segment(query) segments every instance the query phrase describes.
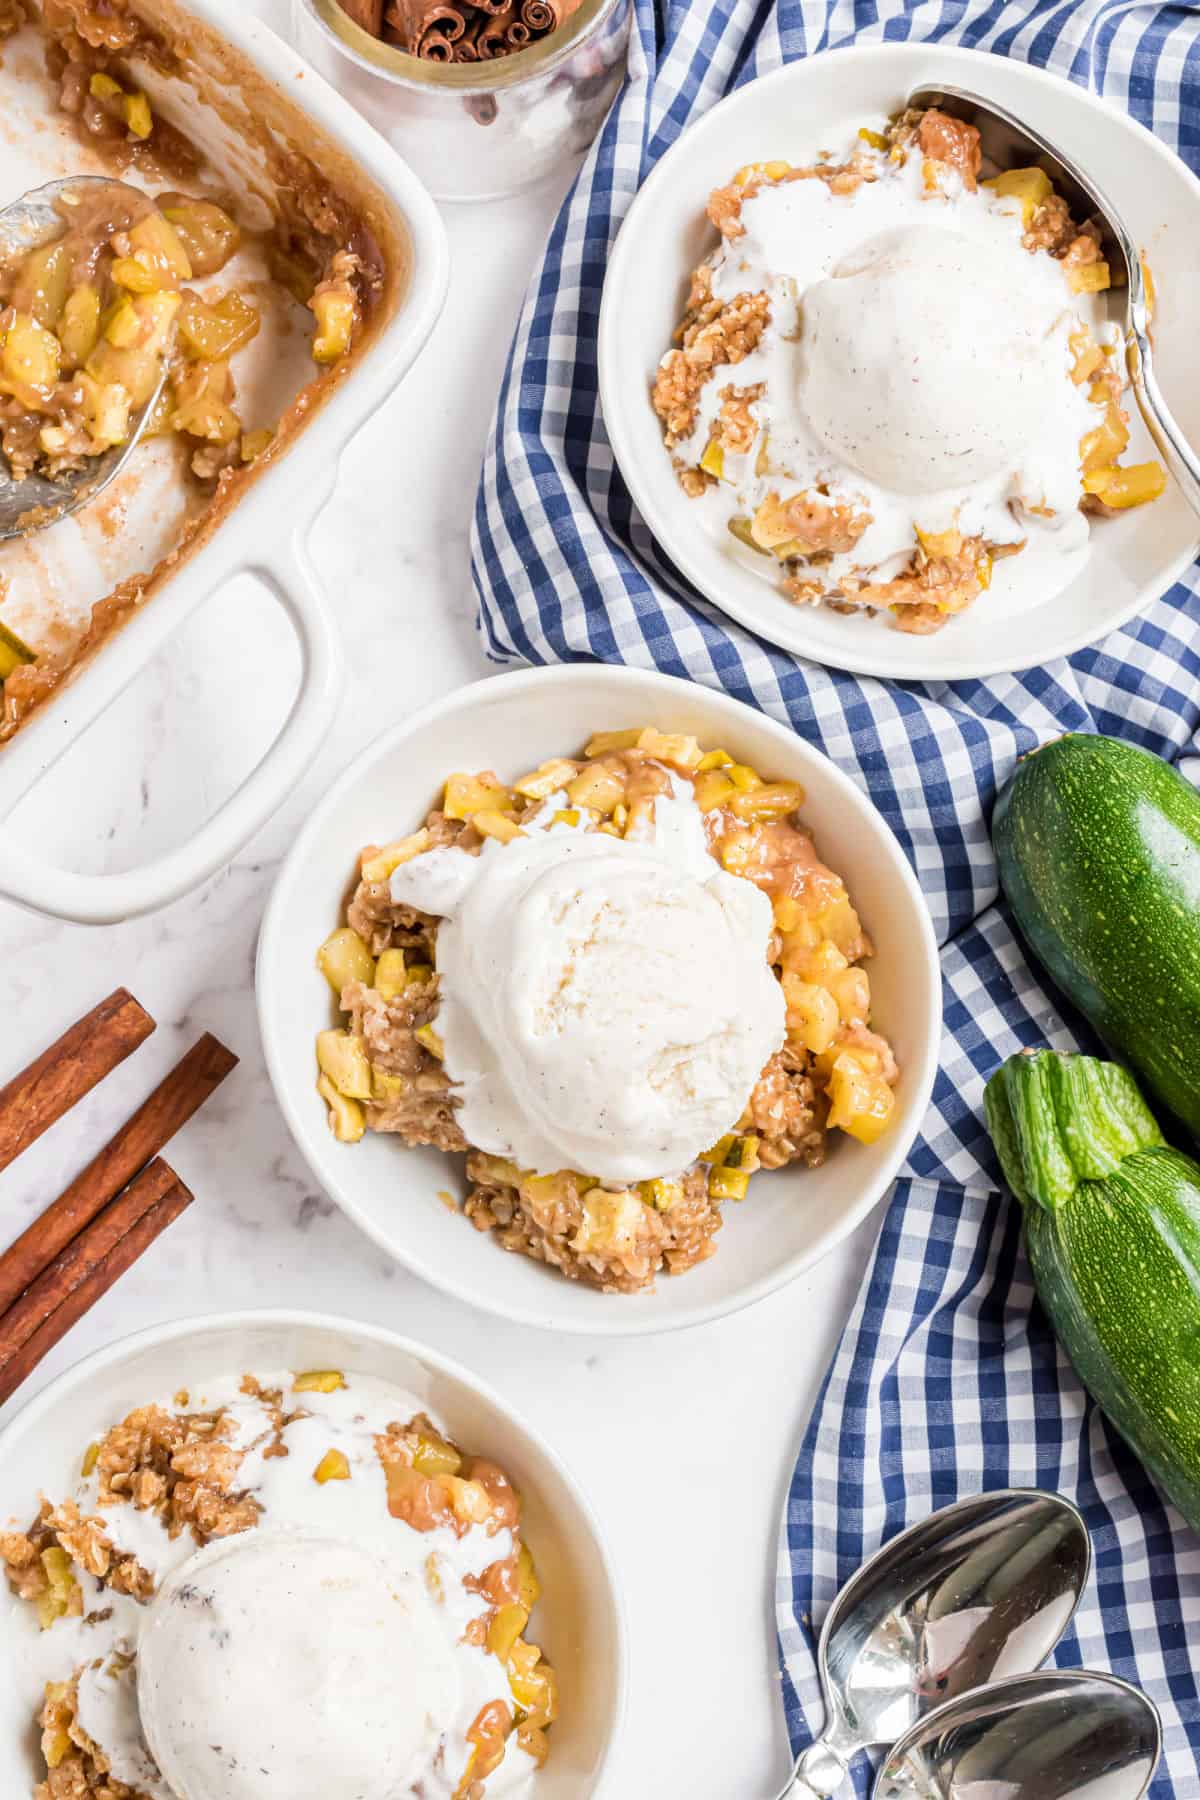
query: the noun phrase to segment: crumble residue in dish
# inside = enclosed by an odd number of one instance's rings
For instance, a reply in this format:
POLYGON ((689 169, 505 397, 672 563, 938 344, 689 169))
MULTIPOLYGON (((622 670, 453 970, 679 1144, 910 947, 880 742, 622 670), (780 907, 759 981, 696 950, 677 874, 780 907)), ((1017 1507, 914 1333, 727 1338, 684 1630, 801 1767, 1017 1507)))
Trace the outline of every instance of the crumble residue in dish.
POLYGON ((44 1504, 32 1528, 0 1534, 10 1586, 36 1610, 43 1631, 26 1659, 46 1767, 34 1800, 274 1800, 320 1800, 351 1785, 368 1800, 409 1793, 431 1800, 485 1800, 523 1792, 548 1752, 546 1730, 558 1712, 555 1675, 525 1634, 540 1588, 520 1530, 520 1498, 498 1464, 460 1451, 414 1397, 371 1378, 314 1370, 221 1381, 198 1393, 138 1408, 87 1450, 74 1497, 44 1504))
POLYGON ((932 110, 903 116, 884 131, 847 129, 848 150, 803 168, 776 161, 750 165, 710 198, 709 213, 723 243, 695 272, 684 318, 654 382, 653 399, 681 483, 730 552, 798 604, 825 604, 842 611, 887 610, 900 630, 936 632, 989 587, 997 560, 1020 555, 1021 582, 1048 598, 1074 579, 1088 553, 1087 514, 1140 504, 1161 492, 1165 478, 1158 464, 1119 465, 1129 440, 1115 337, 1097 300, 1111 281, 1094 226, 1075 221, 1041 169, 1012 170, 982 181, 977 129, 932 110))
POLYGON ((318 1085, 337 1138, 354 1143, 369 1129, 467 1156, 467 1216, 502 1245, 611 1292, 647 1289, 661 1270, 680 1274, 713 1254, 724 1201, 743 1199, 756 1169, 822 1163, 831 1129, 871 1143, 889 1126, 899 1072, 887 1041, 870 1028, 869 942, 841 878, 822 863, 798 813, 804 795, 797 782, 770 782, 720 748, 706 752, 689 736, 639 728, 596 735, 582 757, 552 759, 508 787, 492 773, 451 775, 441 803, 410 836, 366 849, 345 924, 322 945, 318 960, 349 1023, 318 1036, 318 1085))

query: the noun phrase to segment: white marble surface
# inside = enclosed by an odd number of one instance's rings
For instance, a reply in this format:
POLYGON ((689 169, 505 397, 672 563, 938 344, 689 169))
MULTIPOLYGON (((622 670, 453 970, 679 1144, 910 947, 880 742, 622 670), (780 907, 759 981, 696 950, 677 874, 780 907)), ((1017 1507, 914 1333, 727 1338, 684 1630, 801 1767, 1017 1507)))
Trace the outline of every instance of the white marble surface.
MULTIPOLYGON (((551 1439, 583 1479, 611 1533, 625 1577, 634 1653, 633 1698, 613 1800, 773 1800, 788 1765, 773 1653, 773 1578, 779 1510, 801 1431, 869 1250, 877 1218, 822 1267, 751 1310, 712 1327, 657 1340, 555 1340, 463 1308, 392 1265, 315 1190, 271 1098, 257 1035, 251 977, 257 925, 274 870, 308 804, 361 745, 411 708, 489 671, 475 635, 467 542, 476 470, 521 294, 560 194, 545 189, 500 206, 447 212, 457 279, 438 331, 410 379, 347 453, 334 501, 312 534, 316 565, 341 606, 350 676, 337 727, 318 766, 270 825, 208 886, 155 917, 106 930, 58 925, 0 904, 0 1082, 117 983, 127 984, 160 1021, 156 1035, 88 1100, 0 1178, 0 1232, 7 1241, 60 1189, 202 1029, 212 1029, 242 1058, 236 1073, 169 1151, 198 1203, 67 1339, 28 1384, 28 1393, 96 1346, 153 1322, 228 1307, 282 1304, 329 1310, 392 1326, 456 1357, 492 1381, 551 1439)), ((14 823, 70 867, 97 872, 129 866, 170 845, 222 799, 275 730, 296 673, 286 627, 250 588, 228 591, 199 616, 14 815, 14 823)))

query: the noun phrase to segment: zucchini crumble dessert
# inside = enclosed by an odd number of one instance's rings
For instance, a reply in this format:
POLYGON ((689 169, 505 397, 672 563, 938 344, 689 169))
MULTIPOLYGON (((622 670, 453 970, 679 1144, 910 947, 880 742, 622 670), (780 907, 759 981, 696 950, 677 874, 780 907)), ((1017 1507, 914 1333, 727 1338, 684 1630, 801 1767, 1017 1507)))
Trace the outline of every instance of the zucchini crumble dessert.
POLYGON ((45 1678, 38 1722, 46 1775, 33 1790, 35 1800, 486 1800, 525 1794, 548 1752, 547 1730, 558 1712, 555 1674, 525 1634, 540 1588, 520 1530, 521 1499, 500 1466, 458 1449, 414 1397, 376 1379, 323 1369, 220 1381, 207 1391, 139 1407, 86 1450, 74 1498, 44 1502, 29 1531, 0 1533, 9 1584, 42 1626, 21 1663, 22 1677, 45 1678))
POLYGON ((580 758, 555 758, 506 787, 494 773, 453 774, 421 829, 384 847, 367 846, 343 926, 322 945, 317 959, 350 1023, 317 1037, 318 1084, 336 1138, 353 1144, 369 1129, 467 1156, 466 1216, 501 1245, 610 1292, 645 1290, 662 1269, 678 1275, 713 1254, 723 1201, 744 1199, 753 1171, 822 1163, 831 1129, 870 1144, 889 1126, 899 1071, 887 1041, 870 1029, 869 942, 840 877, 823 864, 797 815, 804 793, 796 782, 766 780, 719 748, 705 752, 693 737, 637 728, 598 733, 580 758))
POLYGON ((708 215, 722 243, 694 272, 685 314, 654 381, 652 398, 679 481, 731 555, 799 605, 823 604, 841 612, 887 612, 900 631, 935 633, 989 587, 997 561, 1019 555, 1022 593, 1048 599, 1074 579, 1088 554, 1089 518, 1155 499, 1166 478, 1159 464, 1120 465, 1129 440, 1119 333, 1103 321, 1110 271, 1094 224, 1076 222, 1041 168, 1017 168, 983 179, 978 129, 932 108, 848 134, 847 148, 804 167, 777 160, 747 165, 709 198, 708 215))

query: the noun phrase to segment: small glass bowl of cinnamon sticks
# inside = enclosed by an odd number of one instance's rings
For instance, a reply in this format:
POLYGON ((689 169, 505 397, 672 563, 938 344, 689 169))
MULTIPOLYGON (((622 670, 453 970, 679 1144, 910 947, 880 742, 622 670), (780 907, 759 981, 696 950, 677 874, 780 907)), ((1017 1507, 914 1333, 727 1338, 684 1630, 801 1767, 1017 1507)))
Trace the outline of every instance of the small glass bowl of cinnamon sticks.
POLYGON ((585 153, 607 112, 624 73, 632 0, 292 0, 293 39, 303 55, 396 147, 441 201, 501 198, 529 187, 585 153))

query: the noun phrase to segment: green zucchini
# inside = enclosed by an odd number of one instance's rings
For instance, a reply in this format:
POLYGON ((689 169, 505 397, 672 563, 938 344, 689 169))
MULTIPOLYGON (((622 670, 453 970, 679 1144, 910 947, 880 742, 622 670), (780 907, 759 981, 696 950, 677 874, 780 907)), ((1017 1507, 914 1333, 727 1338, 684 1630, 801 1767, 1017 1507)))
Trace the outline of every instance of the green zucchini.
POLYGON ((1151 1095, 1200 1136, 1200 794, 1171 766, 1139 747, 1096 735, 1068 735, 1025 757, 997 801, 992 828, 1001 884, 1021 934, 1059 988, 1089 1020, 1109 1048, 1137 1071, 1151 1095))
POLYGON ((1026 1244, 1039 1298, 1082 1383, 1194 1529, 1200 1530, 1200 1165, 1167 1145, 1132 1076, 1121 1066, 1087 1057, 1040 1051, 1012 1056, 986 1085, 984 1109, 1006 1180, 1022 1206, 1026 1244))

